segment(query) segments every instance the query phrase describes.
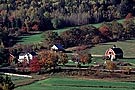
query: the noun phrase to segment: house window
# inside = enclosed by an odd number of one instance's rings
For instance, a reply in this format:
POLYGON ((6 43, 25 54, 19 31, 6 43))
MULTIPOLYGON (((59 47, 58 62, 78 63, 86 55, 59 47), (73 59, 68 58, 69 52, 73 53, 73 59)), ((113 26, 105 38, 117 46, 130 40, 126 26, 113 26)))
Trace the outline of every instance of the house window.
POLYGON ((112 54, 112 52, 109 52, 109 54, 112 54))

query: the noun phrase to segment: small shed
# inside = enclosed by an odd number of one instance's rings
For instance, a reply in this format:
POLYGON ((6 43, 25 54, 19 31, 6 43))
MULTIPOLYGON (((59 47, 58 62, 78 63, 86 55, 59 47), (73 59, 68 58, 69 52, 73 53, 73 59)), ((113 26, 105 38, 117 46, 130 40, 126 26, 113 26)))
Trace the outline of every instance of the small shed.
POLYGON ((65 51, 65 50, 61 44, 54 44, 51 48, 51 50, 58 51, 65 51))
POLYGON ((105 55, 106 57, 107 55, 108 59, 114 60, 118 58, 121 59, 123 58, 123 53, 122 49, 117 47, 112 47, 114 48, 108 48, 110 49, 106 50, 105 55))

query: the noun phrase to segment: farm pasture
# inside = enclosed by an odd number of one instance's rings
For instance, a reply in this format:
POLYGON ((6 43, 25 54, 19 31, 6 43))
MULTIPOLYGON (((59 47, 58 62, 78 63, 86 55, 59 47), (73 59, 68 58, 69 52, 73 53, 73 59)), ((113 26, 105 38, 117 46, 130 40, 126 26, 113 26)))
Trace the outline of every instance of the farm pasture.
POLYGON ((113 47, 113 45, 115 45, 123 50, 124 54, 124 58, 135 58, 135 52, 134 54, 135 50, 135 40, 127 40, 125 41, 121 41, 113 42, 103 43, 95 45, 95 47, 90 48, 92 49, 86 50, 89 52, 94 55, 104 55, 105 51, 109 48, 113 47))
POLYGON ((20 36, 21 39, 19 40, 17 44, 30 44, 41 43, 39 42, 43 41, 44 38, 42 37, 42 33, 38 33, 40 34, 29 35, 25 36, 20 36))
POLYGON ((29 89, 34 90, 134 90, 135 88, 135 83, 127 82, 116 82, 101 80, 86 80, 73 78, 59 77, 52 77, 45 80, 42 80, 29 85, 19 87, 14 90, 31 90, 29 89))
POLYGON ((32 80, 32 78, 22 77, 15 76, 11 76, 11 79, 15 85, 15 86, 20 85, 23 83, 24 85, 24 82, 28 82, 32 80))

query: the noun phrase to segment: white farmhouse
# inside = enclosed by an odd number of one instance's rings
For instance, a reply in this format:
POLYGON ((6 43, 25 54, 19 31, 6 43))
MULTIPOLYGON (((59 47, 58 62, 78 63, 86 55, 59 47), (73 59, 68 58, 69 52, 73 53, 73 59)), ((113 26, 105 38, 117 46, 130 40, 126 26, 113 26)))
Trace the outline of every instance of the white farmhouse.
POLYGON ((37 55, 38 54, 31 52, 33 53, 20 53, 19 55, 18 62, 24 62, 22 61, 27 60, 27 63, 31 62, 29 61, 33 59, 33 57, 37 55))

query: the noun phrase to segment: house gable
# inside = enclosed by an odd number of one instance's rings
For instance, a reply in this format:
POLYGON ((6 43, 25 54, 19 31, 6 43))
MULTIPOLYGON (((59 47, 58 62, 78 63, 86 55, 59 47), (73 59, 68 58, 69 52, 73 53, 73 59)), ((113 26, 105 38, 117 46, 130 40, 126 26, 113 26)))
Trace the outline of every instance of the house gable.
POLYGON ((55 45, 54 45, 50 48, 53 50, 58 50, 58 47, 55 45))
POLYGON ((109 48, 107 51, 106 49, 105 56, 110 56, 111 54, 112 59, 121 58, 123 58, 123 51, 119 48, 109 48))
POLYGON ((54 45, 50 48, 53 50, 60 51, 64 51, 64 48, 61 46, 63 45, 57 44, 54 45))
POLYGON ((108 54, 115 55, 116 55, 114 51, 110 48, 107 50, 106 49, 105 55, 110 55, 108 54))

